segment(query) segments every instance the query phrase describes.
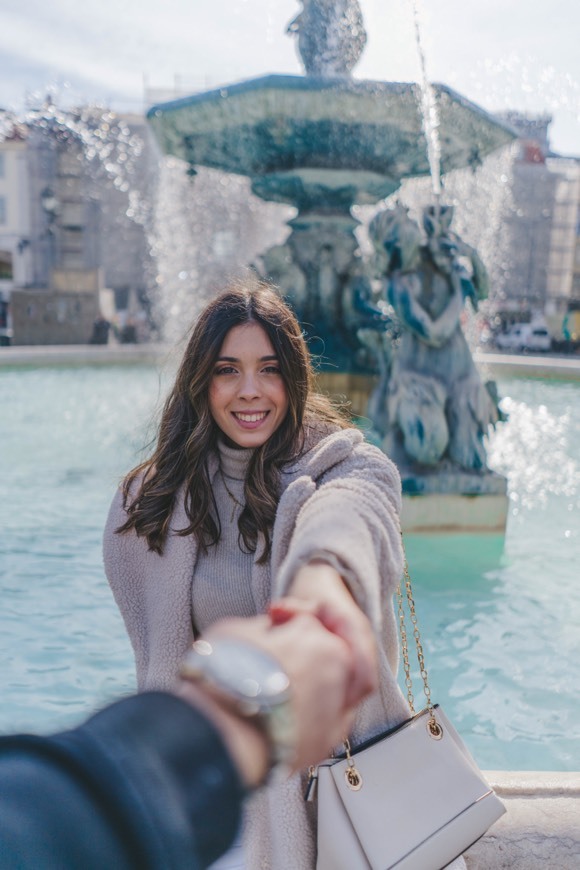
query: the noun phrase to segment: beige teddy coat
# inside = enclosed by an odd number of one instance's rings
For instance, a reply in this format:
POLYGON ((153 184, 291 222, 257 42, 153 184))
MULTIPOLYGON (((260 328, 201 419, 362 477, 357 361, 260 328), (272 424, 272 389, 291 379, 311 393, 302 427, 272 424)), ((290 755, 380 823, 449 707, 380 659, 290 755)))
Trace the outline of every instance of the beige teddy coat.
MULTIPOLYGON (((285 594, 299 565, 315 552, 325 551, 334 555, 345 568, 345 576, 354 597, 373 625, 379 644, 380 689, 360 706, 352 736, 355 743, 405 719, 410 713, 397 684, 398 649, 397 630, 392 598, 402 573, 403 556, 400 534, 401 484, 396 468, 383 452, 365 442, 358 429, 346 429, 323 435, 309 434, 308 448, 299 459, 282 472, 282 490, 273 531, 270 563, 252 566, 252 591, 257 613, 264 611, 270 601, 285 594)), ((192 642, 192 581, 198 548, 194 536, 168 535, 163 555, 148 551, 145 539, 134 534, 114 534, 126 518, 119 490, 113 500, 104 535, 105 571, 123 617, 135 654, 139 689, 167 689, 173 684, 182 656, 192 642)), ((296 775, 286 782, 265 788, 250 801, 245 821, 248 870, 314 870, 316 858, 315 809, 303 801, 303 777, 296 775)), ((182 497, 177 503, 172 520, 172 530, 187 526, 182 497)), ((210 479, 217 471, 218 459, 210 465, 210 479)))

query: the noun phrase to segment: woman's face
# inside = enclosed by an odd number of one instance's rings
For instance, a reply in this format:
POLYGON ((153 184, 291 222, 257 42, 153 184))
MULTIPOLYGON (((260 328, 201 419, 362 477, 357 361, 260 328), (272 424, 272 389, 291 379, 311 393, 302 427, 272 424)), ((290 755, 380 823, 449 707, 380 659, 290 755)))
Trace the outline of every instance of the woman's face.
POLYGON ((230 443, 241 448, 255 448, 264 444, 278 428, 284 419, 288 410, 288 397, 285 384, 280 373, 279 362, 274 349, 264 329, 256 323, 252 322, 234 327, 227 333, 215 364, 209 388, 209 410, 215 422, 230 443))

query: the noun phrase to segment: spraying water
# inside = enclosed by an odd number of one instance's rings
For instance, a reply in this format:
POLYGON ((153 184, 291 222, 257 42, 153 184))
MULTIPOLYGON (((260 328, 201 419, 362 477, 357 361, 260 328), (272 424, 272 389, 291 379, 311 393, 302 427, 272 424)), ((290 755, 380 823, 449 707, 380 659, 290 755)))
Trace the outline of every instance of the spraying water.
POLYGON ((425 51, 423 45, 419 6, 419 0, 411 0, 413 12, 415 35, 421 70, 421 100, 420 104, 424 131, 427 143, 427 152, 432 184, 433 193, 438 204, 442 192, 441 177, 441 151, 439 133, 439 114, 434 90, 428 78, 425 51))
MULTIPOLYGON (((251 192, 249 179, 201 167, 194 174, 188 174, 188 165, 183 160, 160 155, 142 124, 132 126, 122 117, 99 105, 65 109, 56 99, 48 98, 20 113, 0 112, 0 141, 16 136, 28 140, 33 148, 52 153, 59 148, 73 154, 82 167, 83 195, 99 203, 101 246, 99 265, 103 265, 106 279, 108 266, 113 265, 114 277, 119 277, 118 262, 129 256, 129 248, 125 249, 119 224, 135 223, 142 228, 146 249, 140 261, 147 300, 152 309, 154 336, 171 343, 182 340, 195 316, 212 296, 230 279, 244 272, 243 265, 255 263, 261 251, 270 246, 282 242, 288 231, 285 223, 295 212, 290 206, 262 202, 251 192), (110 189, 116 194, 112 200, 105 192, 110 189)), ((48 167, 38 184, 39 188, 54 180, 48 167)), ((137 282, 136 278, 125 279, 126 267, 117 283, 137 282)))
POLYGON ((82 154, 88 165, 96 167, 95 172, 102 172, 110 179, 117 190, 130 196, 135 219, 139 217, 142 205, 137 192, 131 185, 131 178, 143 153, 143 141, 126 123, 113 112, 100 106, 90 105, 67 109, 58 105, 50 96, 38 106, 31 107, 21 114, 4 111, 0 113, 0 141, 26 130, 29 135, 45 136, 53 145, 77 142, 82 148, 82 154))

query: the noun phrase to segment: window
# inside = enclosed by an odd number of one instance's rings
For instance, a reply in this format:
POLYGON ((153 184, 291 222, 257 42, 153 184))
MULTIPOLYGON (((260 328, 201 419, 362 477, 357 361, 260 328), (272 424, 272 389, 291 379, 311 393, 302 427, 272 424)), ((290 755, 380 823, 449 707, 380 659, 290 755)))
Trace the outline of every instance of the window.
POLYGON ((4 196, 0 196, 0 224, 6 223, 6 200, 4 196))
POLYGON ((12 280, 13 276, 13 271, 12 254, 8 251, 0 250, 0 280, 12 280))

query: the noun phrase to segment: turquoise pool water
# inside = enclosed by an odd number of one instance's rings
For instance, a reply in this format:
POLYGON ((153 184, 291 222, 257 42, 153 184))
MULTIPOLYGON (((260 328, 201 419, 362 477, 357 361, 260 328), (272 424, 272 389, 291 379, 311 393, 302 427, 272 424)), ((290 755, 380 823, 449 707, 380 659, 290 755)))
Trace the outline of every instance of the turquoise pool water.
MULTIPOLYGON (((409 539, 408 551, 434 696, 447 710, 483 768, 578 770, 580 754, 580 527, 580 384, 513 379, 498 382, 509 421, 491 438, 490 459, 494 467, 508 476, 511 502, 506 539, 409 539)), ((134 688, 132 654, 104 576, 101 563, 101 534, 108 506, 118 479, 134 462, 151 432, 150 421, 164 390, 163 378, 153 366, 0 370, 0 729, 45 732, 74 724, 93 709, 134 688)))

